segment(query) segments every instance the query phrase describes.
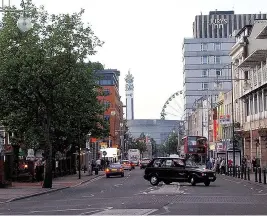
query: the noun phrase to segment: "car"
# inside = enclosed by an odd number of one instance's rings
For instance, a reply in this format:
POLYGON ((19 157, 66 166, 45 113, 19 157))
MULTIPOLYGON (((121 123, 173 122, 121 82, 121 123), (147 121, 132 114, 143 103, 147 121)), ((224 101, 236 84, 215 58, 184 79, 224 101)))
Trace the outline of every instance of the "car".
POLYGON ((132 169, 135 169, 136 166, 139 166, 139 162, 136 160, 132 160, 131 163, 132 169))
POLYGON ((132 166, 129 160, 122 160, 121 163, 124 170, 130 170, 131 171, 132 170, 132 166))
POLYGON ((110 165, 108 165, 110 166, 106 168, 105 173, 107 178, 111 177, 112 176, 119 176, 124 177, 124 170, 121 164, 119 163, 115 163, 110 165))
POLYGON ((216 174, 214 171, 205 169, 198 166, 192 161, 181 158, 160 157, 162 158, 154 158, 147 166, 145 170, 144 179, 149 181, 153 186, 158 185, 162 180, 166 184, 170 184, 173 182, 187 182, 194 186, 199 183, 203 183, 207 186, 209 186, 211 182, 216 182, 216 174))
POLYGON ((146 168, 147 164, 149 164, 149 163, 151 160, 147 158, 145 158, 141 160, 139 164, 140 164, 140 169, 142 169, 146 168))

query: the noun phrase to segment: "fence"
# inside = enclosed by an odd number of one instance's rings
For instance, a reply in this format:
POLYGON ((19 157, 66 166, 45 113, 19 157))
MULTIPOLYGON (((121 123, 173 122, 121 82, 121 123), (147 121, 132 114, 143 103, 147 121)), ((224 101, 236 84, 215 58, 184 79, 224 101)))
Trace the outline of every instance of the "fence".
POLYGON ((235 167, 228 167, 226 171, 226 175, 241 179, 250 181, 254 181, 258 183, 266 184, 266 172, 267 172, 266 168, 262 168, 260 167, 254 168, 254 170, 249 169, 251 168, 237 166, 235 167))

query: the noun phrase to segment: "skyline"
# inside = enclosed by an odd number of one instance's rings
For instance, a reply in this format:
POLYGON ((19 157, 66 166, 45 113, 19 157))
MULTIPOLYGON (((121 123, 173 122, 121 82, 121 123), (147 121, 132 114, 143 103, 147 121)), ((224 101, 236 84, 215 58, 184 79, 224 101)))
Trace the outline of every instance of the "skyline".
MULTIPOLYGON (((111 68, 121 70, 120 85, 120 92, 124 105, 126 100, 125 93, 125 83, 124 78, 130 68, 135 80, 134 103, 135 119, 159 119, 160 115, 161 109, 167 99, 175 92, 183 89, 182 74, 182 47, 183 39, 193 37, 192 26, 196 15, 203 14, 207 14, 215 9, 222 10, 234 10, 236 14, 253 13, 259 13, 260 9, 267 5, 266 1, 260 0, 255 4, 249 6, 240 0, 228 0, 221 2, 215 2, 211 0, 200 1, 194 0, 189 0, 181 4, 180 1, 172 0, 165 1, 161 0, 148 0, 144 1, 138 0, 132 1, 112 0, 114 1, 102 0, 90 0, 86 1, 80 0, 72 1, 32 0, 38 5, 44 5, 46 9, 50 13, 69 13, 78 12, 81 8, 85 8, 84 22, 89 22, 93 30, 98 37, 105 42, 96 55, 90 57, 90 61, 98 61, 105 65, 106 69, 111 68)), ((11 3, 18 5, 21 0, 11 0, 11 3)))

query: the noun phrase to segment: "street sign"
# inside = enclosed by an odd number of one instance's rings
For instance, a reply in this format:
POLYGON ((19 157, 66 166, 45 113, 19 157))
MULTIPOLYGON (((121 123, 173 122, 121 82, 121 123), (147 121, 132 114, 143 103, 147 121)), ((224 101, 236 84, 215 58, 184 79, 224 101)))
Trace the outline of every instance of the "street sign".
POLYGON ((106 156, 107 154, 107 152, 105 151, 103 151, 103 155, 106 156))

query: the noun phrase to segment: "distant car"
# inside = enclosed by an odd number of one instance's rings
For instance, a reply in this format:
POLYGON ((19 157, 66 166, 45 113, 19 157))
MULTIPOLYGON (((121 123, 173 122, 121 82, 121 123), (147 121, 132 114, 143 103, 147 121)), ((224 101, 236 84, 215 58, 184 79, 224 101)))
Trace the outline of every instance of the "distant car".
POLYGON ((158 185, 162 180, 166 184, 170 184, 173 182, 187 182, 194 186, 198 183, 204 183, 208 187, 212 181, 213 183, 216 179, 216 173, 213 171, 198 167, 194 162, 180 158, 173 158, 167 157, 169 158, 155 158, 146 166, 145 172, 144 179, 148 180, 154 186, 158 185))
POLYGON ((130 170, 131 172, 132 168, 131 164, 129 160, 122 160, 121 163, 124 170, 130 170))
POLYGON ((107 179, 108 178, 111 176, 119 176, 124 177, 124 170, 121 164, 119 163, 115 163, 110 165, 109 166, 105 171, 107 179))
POLYGON ((147 167, 147 163, 148 165, 151 160, 147 158, 145 158, 141 160, 140 163, 140 169, 143 169, 147 167))
POLYGON ((136 166, 139 166, 139 162, 136 160, 132 160, 131 163, 132 169, 135 169, 136 166))

